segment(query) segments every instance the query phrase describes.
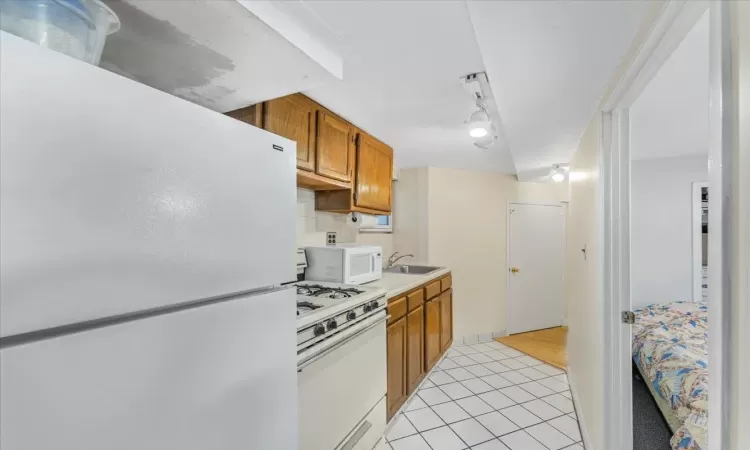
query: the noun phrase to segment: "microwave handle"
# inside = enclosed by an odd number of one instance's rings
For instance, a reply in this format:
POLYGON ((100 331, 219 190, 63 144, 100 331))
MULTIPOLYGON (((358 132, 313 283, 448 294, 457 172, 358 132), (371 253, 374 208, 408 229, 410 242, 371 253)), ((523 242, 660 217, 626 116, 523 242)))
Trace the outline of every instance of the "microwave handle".
POLYGON ((372 268, 374 272, 378 272, 382 271, 382 258, 381 254, 377 253, 373 253, 372 255, 371 253, 372 263, 372 268))

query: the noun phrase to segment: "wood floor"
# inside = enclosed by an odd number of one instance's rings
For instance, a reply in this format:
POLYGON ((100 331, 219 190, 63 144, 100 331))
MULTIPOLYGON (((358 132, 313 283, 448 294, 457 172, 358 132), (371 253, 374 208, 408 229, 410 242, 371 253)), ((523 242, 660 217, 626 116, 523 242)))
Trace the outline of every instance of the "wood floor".
POLYGON ((527 354, 535 358, 564 370, 567 370, 567 327, 558 327, 513 335, 494 339, 507 346, 527 354))

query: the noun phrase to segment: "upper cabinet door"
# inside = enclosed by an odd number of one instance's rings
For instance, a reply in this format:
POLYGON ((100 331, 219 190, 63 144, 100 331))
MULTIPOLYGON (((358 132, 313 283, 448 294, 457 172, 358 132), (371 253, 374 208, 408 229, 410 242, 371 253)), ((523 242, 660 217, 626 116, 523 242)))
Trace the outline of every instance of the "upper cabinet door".
POLYGON ((317 125, 317 167, 316 172, 321 175, 347 182, 352 180, 353 164, 353 155, 350 149, 353 134, 351 125, 347 122, 332 114, 322 110, 318 110, 317 125))
POLYGON ((314 103, 300 94, 296 94, 271 100, 265 103, 264 120, 264 129, 297 142, 297 168, 310 171, 315 171, 315 138, 316 134, 315 117, 316 107, 314 103))
POLYGON ((262 104, 258 104, 256 105, 252 105, 247 107, 232 111, 226 113, 228 116, 262 129, 262 104))
POLYGON ((359 135, 357 153, 357 168, 355 206, 363 208, 368 208, 387 212, 391 210, 391 196, 393 161, 393 150, 389 147, 370 136, 361 132, 359 135))

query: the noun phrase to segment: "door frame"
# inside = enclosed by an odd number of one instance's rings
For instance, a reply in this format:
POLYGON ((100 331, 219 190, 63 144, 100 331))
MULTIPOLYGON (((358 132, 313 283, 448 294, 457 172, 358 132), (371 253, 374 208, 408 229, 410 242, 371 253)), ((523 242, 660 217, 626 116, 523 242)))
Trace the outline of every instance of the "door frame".
MULTIPOLYGON (((510 307, 510 277, 508 274, 511 268, 510 261, 510 255, 511 231, 510 220, 512 205, 531 205, 538 206, 559 207, 564 214, 566 211, 562 202, 541 202, 519 201, 508 201, 506 207, 506 290, 505 294, 506 331, 505 335, 510 335, 508 327, 508 322, 510 307)), ((567 309, 565 303, 565 257, 567 250, 566 227, 567 221, 565 216, 562 222, 562 237, 562 253, 563 257, 562 268, 562 282, 563 288, 560 294, 560 301, 563 306, 563 313, 565 316, 567 309)), ((560 326, 566 326, 565 320, 567 317, 563 316, 560 326)))
POLYGON ((600 141, 600 186, 602 190, 600 221, 603 249, 601 297, 603 319, 604 365, 602 374, 605 386, 603 395, 605 448, 613 450, 632 450, 633 439, 631 362, 631 329, 621 323, 620 312, 630 309, 630 193, 629 108, 702 14, 708 9, 710 16, 710 109, 709 182, 713 197, 724 201, 714 203, 710 211, 710 221, 721 226, 709 227, 710 253, 710 290, 709 313, 712 318, 712 331, 709 335, 709 358, 711 370, 711 387, 709 425, 709 449, 729 449, 731 399, 729 395, 729 376, 741 362, 725 357, 738 342, 732 342, 730 315, 732 304, 729 275, 731 271, 732 166, 738 159, 732 152, 736 110, 732 90, 732 66, 730 16, 730 3, 719 0, 667 0, 663 5, 654 23, 600 111, 602 122, 600 141))
POLYGON ((692 254, 692 281, 693 285, 692 294, 693 302, 702 302, 702 296, 702 226, 703 225, 702 218, 702 188, 708 188, 709 182, 693 182, 691 196, 691 208, 692 220, 691 235, 692 246, 691 250, 692 254))

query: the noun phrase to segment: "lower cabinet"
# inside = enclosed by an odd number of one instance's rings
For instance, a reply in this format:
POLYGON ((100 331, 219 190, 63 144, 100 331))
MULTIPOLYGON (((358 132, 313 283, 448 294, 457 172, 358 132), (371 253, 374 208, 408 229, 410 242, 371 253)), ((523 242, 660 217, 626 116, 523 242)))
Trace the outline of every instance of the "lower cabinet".
POLYGON ((449 289, 440 295, 440 307, 441 315, 440 319, 441 327, 441 342, 442 352, 445 352, 451 346, 453 339, 453 331, 452 324, 453 326, 452 313, 452 289, 449 289))
POLYGON ((407 361, 407 318, 404 317, 387 326, 386 330, 387 348, 387 416, 389 420, 404 403, 408 396, 406 375, 407 361))
POLYGON ((426 373, 432 368, 450 346, 453 338, 451 278, 449 274, 438 280, 433 280, 417 288, 393 298, 389 299, 387 311, 390 316, 387 327, 387 417, 388 421, 399 410, 406 400, 417 388, 424 378, 426 373))
POLYGON ((442 354, 441 337, 441 322, 440 318, 441 308, 441 297, 439 296, 428 301, 425 305, 425 366, 426 371, 431 370, 442 354))
POLYGON ((407 348, 406 371, 408 392, 409 394, 414 391, 422 380, 425 374, 424 355, 424 307, 421 305, 407 315, 406 319, 407 335, 407 348))

